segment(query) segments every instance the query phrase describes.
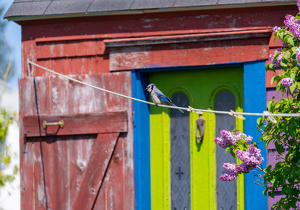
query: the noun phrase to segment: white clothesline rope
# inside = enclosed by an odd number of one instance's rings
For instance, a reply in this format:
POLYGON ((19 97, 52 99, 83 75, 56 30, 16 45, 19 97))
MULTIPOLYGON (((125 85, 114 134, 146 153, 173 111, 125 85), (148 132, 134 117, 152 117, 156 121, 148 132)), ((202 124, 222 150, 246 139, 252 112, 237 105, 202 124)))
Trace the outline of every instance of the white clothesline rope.
MULTIPOLYGON (((190 108, 182 107, 176 107, 164 105, 159 105, 157 106, 164 107, 175 109, 180 109, 185 110, 191 112, 203 112, 220 114, 239 115, 258 116, 272 116, 291 117, 300 117, 300 114, 277 114, 267 113, 269 114, 263 113, 253 113, 228 111, 207 110, 203 109, 195 109, 191 107, 190 108)), ((89 87, 103 91, 112 94, 122 97, 137 101, 148 104, 152 105, 156 105, 155 104, 150 102, 138 99, 111 91, 92 85, 85 83, 56 72, 52 70, 48 69, 33 62, 28 59, 27 60, 28 64, 31 64, 42 69, 67 79, 84 85, 89 87)), ((29 72, 30 74, 30 70, 28 70, 29 72)))

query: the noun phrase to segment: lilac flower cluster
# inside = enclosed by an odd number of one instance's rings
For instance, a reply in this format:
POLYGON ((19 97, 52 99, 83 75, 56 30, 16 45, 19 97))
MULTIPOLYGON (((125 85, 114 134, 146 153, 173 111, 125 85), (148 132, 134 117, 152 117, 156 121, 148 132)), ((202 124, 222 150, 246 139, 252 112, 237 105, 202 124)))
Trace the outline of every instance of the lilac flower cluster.
POLYGON ((290 78, 284 78, 281 80, 281 84, 287 87, 287 89, 290 85, 291 87, 291 85, 293 82, 294 81, 290 78))
POLYGON ((246 151, 237 150, 236 153, 237 157, 243 162, 237 170, 243 172, 248 172, 248 171, 253 169, 257 166, 261 164, 264 160, 264 159, 261 155, 261 150, 257 148, 252 144, 248 147, 250 148, 246 151))
MULTIPOLYGON (((243 163, 238 166, 235 165, 237 164, 225 163, 223 164, 223 168, 227 170, 228 171, 220 176, 220 180, 225 181, 229 181, 236 180, 239 174, 242 173, 248 172, 256 167, 261 164, 264 160, 264 159, 261 155, 261 150, 257 149, 252 143, 246 151, 237 150, 236 152, 235 152, 237 156, 243 163)), ((247 135, 239 132, 232 132, 224 130, 223 130, 219 133, 221 134, 221 138, 215 138, 214 140, 217 145, 225 149, 227 145, 235 145, 242 139, 246 140, 248 142, 252 141, 253 137, 247 135)))
POLYGON ((253 137, 249 136, 246 135, 246 134, 238 132, 232 133, 229 131, 224 130, 220 131, 221 138, 218 137, 214 139, 215 143, 219 146, 225 149, 227 146, 228 145, 236 145, 241 139, 245 139, 248 142, 252 141, 253 137), (241 137, 244 136, 246 137, 241 137))
POLYGON ((294 36, 296 39, 300 40, 300 20, 294 20, 295 17, 291 15, 288 14, 285 16, 286 20, 284 22, 285 25, 289 28, 291 32, 294 36))
POLYGON ((264 159, 261 155, 261 150, 257 149, 253 144, 251 144, 248 150, 244 151, 238 150, 236 152, 237 157, 240 158, 243 163, 238 166, 234 164, 226 163, 223 164, 223 168, 229 171, 225 173, 220 176, 220 180, 225 181, 229 181, 236 180, 239 174, 242 173, 248 172, 252 170, 262 163, 264 159))
POLYGON ((228 172, 225 173, 220 176, 220 180, 225 181, 229 181, 236 180, 238 176, 239 172, 237 171, 236 166, 235 164, 225 163, 223 164, 223 168, 227 170, 228 172))
POLYGON ((280 67, 280 63, 283 58, 281 51, 281 49, 277 49, 274 53, 274 54, 271 54, 269 55, 269 59, 270 63, 274 64, 275 69, 276 68, 279 68, 280 67), (278 57, 276 58, 278 59, 274 59, 274 55, 275 55, 279 52, 280 53, 278 57))
POLYGON ((275 33, 282 28, 276 26, 273 28, 273 32, 275 32, 275 33))

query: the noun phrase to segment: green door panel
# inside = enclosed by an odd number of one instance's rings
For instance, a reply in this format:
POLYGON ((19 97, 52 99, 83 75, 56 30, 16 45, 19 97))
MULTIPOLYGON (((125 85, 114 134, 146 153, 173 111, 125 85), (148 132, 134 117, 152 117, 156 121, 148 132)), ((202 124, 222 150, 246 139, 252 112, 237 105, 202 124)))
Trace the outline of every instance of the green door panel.
MULTIPOLYGON (((231 91, 234 95, 236 99, 236 111, 243 111, 243 67, 229 67, 227 68, 212 68, 197 70, 175 71, 154 72, 150 74, 149 79, 150 83, 154 83, 162 92, 170 98, 177 92, 183 92, 189 97, 190 105, 194 108, 214 110, 215 98, 219 92, 226 89, 231 91)), ((216 168, 215 145, 213 140, 215 137, 215 114, 211 113, 204 113, 203 116, 205 120, 205 130, 202 143, 198 143, 195 136, 196 119, 200 116, 196 113, 190 113, 190 147, 191 189, 191 209, 209 209, 214 210, 217 208, 216 203, 216 168)), ((171 210, 170 161, 170 124, 169 109, 155 106, 150 106, 150 124, 151 152, 151 204, 153 210, 171 210)), ((240 176, 237 183, 237 192, 238 210, 244 209, 244 181, 243 176, 240 176)), ((243 131, 243 121, 236 117, 236 126, 239 130, 243 131)))

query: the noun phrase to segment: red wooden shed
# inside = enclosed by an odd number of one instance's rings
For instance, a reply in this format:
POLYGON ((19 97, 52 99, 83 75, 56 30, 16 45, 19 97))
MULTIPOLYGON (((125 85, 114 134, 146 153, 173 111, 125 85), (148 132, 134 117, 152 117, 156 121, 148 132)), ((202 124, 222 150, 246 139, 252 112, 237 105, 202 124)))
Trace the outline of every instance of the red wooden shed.
MULTIPOLYGON (((272 42, 272 27, 283 25, 285 14, 297 14, 296 1, 272 0, 261 1, 245 0, 236 1, 228 0, 213 1, 163 0, 159 1, 139 0, 50 0, 44 1, 26 0, 15 0, 5 17, 16 22, 22 26, 22 77, 19 81, 20 107, 20 139, 21 209, 164 209, 175 209, 169 195, 175 192, 168 182, 173 178, 165 178, 161 185, 155 181, 162 177, 153 175, 155 167, 151 157, 153 153, 150 136, 155 135, 150 127, 150 118, 156 114, 148 106, 135 103, 128 99, 106 93, 51 74, 33 65, 28 65, 27 59, 54 71, 89 84, 122 94, 143 99, 150 99, 143 91, 154 72, 163 72, 172 76, 176 72, 198 71, 211 72, 205 81, 213 81, 223 69, 232 68, 240 73, 241 84, 236 81, 237 86, 230 82, 219 83, 219 89, 206 89, 216 94, 223 90, 232 90, 236 97, 236 103, 242 110, 252 112, 261 112, 265 109, 266 91, 270 87, 269 82, 272 75, 265 73, 264 67, 270 53, 282 45, 278 42, 272 42), (57 125, 49 125, 43 128, 43 123, 52 123, 61 121, 65 122, 62 129, 57 125)), ((238 197, 235 201, 235 209, 263 209, 267 209, 267 198, 262 195, 263 188, 255 185, 249 179, 258 177, 258 173, 254 172, 237 184, 238 197)), ((202 195, 197 189, 188 194, 188 209, 214 209, 221 204, 215 194, 215 181, 206 182, 211 183, 209 190, 202 195)), ((242 125, 244 132, 251 132, 256 129, 255 119, 249 117, 250 121, 242 125)), ((197 187, 197 173, 191 171, 191 182, 197 187)), ((197 104, 197 100, 190 96, 190 104, 197 104)), ((179 90, 178 84, 171 84, 167 87, 174 88, 179 90)), ((215 168, 207 173, 215 178, 215 168)), ((214 122, 215 116, 206 116, 214 122)), ((214 108, 216 105, 208 106, 199 108, 214 108)), ((162 169, 168 168, 166 160, 162 169)), ((256 136, 259 142, 259 134, 250 134, 256 136)), ((206 148, 206 143, 198 148, 206 148)), ((181 196, 176 200, 181 203, 181 196)), ((169 94, 176 93, 170 89, 169 94)), ((215 164, 214 160, 208 164, 215 164)))

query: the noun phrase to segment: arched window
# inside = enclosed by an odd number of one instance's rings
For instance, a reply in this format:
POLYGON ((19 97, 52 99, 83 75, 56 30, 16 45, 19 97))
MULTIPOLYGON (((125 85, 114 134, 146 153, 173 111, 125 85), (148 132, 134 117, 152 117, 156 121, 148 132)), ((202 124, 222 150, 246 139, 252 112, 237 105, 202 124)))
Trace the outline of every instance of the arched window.
MULTIPOLYGON (((186 112, 182 113, 178 110, 174 109, 170 109, 170 128, 171 150, 171 209, 174 210, 184 209, 188 210, 191 208, 190 195, 190 136, 190 128, 189 130, 190 123, 189 116, 189 112, 185 111, 186 112)), ((179 92, 174 94, 171 100, 178 106, 185 107, 189 106, 189 99, 187 95, 183 92, 179 92)))
MULTIPOLYGON (((225 149, 217 146, 216 149, 216 166, 217 170, 216 174, 216 178, 217 210, 221 209, 226 210, 224 209, 237 210, 237 184, 236 180, 230 182, 222 181, 219 178, 222 173, 228 172, 223 168, 223 164, 227 162, 230 163, 235 163, 236 159, 230 155, 230 153, 225 154, 225 149)), ((227 90, 223 90, 216 96, 215 103, 215 109, 221 111, 236 110, 236 101, 235 97, 231 91, 227 90)), ((228 130, 230 131, 236 128, 236 118, 229 115, 220 114, 216 114, 216 137, 220 137, 220 130, 228 130)))

